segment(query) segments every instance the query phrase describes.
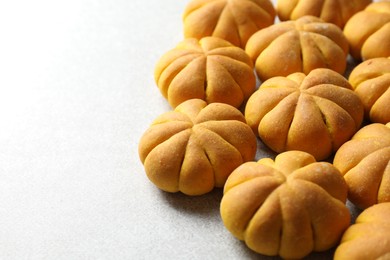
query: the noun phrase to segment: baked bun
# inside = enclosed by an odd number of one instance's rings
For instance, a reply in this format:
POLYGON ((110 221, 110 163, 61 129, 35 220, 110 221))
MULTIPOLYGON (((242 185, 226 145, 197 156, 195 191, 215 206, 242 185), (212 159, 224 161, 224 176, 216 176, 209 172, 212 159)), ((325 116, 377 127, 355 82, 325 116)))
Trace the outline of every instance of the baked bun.
POLYGON ((363 211, 358 217, 355 224, 351 225, 346 231, 342 237, 340 244, 337 248, 334 256, 334 260, 348 260, 352 259, 356 260, 379 259, 385 260, 390 258, 390 203, 382 203, 370 207, 363 211))
POLYGON ((162 114, 152 124, 142 137, 139 144, 139 155, 149 179, 159 188, 165 191, 172 192, 180 191, 188 195, 199 195, 207 193, 215 187, 222 187, 230 173, 245 161, 253 160, 256 153, 256 138, 239 110, 229 105, 221 103, 213 103, 208 105, 204 100, 194 99, 182 103, 173 111, 162 114))
POLYGON ((355 132, 359 129, 363 119, 364 110, 361 101, 348 82, 343 76, 329 69, 317 69, 312 71, 306 76, 302 73, 295 73, 285 77, 274 77, 264 82, 260 87, 249 99, 245 108, 245 116, 248 124, 267 146, 278 153, 289 150, 300 150, 310 153, 318 160, 326 159, 344 143, 350 139, 355 132))
POLYGON ((374 2, 367 6, 364 10, 359 12, 352 16, 345 26, 344 33, 349 42, 351 55, 356 59, 366 60, 378 57, 390 57, 390 1, 374 2))
POLYGON ((341 29, 333 24, 324 22, 319 18, 312 16, 305 16, 294 21, 288 21, 279 23, 263 29, 252 35, 246 46, 246 51, 255 63, 256 72, 262 81, 275 76, 286 76, 295 72, 302 72, 307 74, 312 70, 318 68, 328 68, 342 74, 346 68, 346 60, 348 53, 348 43, 341 29))
POLYGON ((362 10, 373 1, 370 0, 301 0, 297 0, 293 1, 289 0, 278 0, 276 10, 277 8, 277 14, 281 21, 291 20, 295 20, 301 17, 306 15, 310 15, 315 16, 320 18, 326 22, 332 23, 336 25, 342 29, 352 15, 362 10))
POLYGON ((375 123, 366 126, 361 129, 355 134, 351 140, 342 145, 335 155, 333 165, 338 168, 343 175, 349 187, 348 199, 358 207, 364 209, 378 203, 390 202, 390 122, 386 125, 375 123))
POLYGON ((269 26, 273 24, 275 19, 276 13, 271 1, 267 0, 192 0, 187 6, 183 14, 184 28, 184 36, 187 38, 195 38, 200 39, 207 36, 215 36, 226 40, 239 47, 244 47, 249 37, 258 30, 269 26))
POLYGON ((226 182, 220 208, 222 220, 227 229, 237 238, 244 241, 249 248, 261 254, 272 256, 278 255, 285 259, 296 259, 304 257, 313 251, 324 251, 336 245, 344 231, 350 225, 350 213, 345 204, 347 195, 347 186, 341 174, 332 164, 325 162, 318 162, 308 153, 297 151, 290 151, 279 154, 274 161, 268 158, 261 159, 257 162, 247 162, 235 169, 226 182))
POLYGON ((349 81, 362 101, 365 109, 366 118, 373 122, 382 123, 384 124, 390 121, 390 57, 388 58, 374 58, 361 63, 352 71, 349 77, 349 81))
POLYGON ((225 103, 237 107, 252 94, 256 87, 256 78, 253 69, 253 64, 245 51, 238 47, 233 46, 227 41, 214 37, 206 37, 198 41, 197 39, 186 39, 180 43, 173 49, 164 54, 158 62, 155 69, 155 80, 162 94, 168 101, 173 108, 186 100, 196 98, 205 100, 207 103, 218 102, 225 103))

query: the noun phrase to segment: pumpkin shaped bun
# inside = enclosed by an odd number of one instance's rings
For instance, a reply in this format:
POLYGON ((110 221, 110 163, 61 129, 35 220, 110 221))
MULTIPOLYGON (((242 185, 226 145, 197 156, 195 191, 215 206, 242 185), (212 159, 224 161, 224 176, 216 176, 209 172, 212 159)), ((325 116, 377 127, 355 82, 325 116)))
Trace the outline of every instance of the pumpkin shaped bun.
POLYGON ((378 203, 390 202, 390 122, 386 125, 375 123, 366 126, 361 129, 355 134, 351 140, 342 145, 335 155, 333 163, 340 171, 343 174, 349 188, 348 199, 358 207, 364 209, 378 203))
POLYGON ((269 148, 278 153, 289 150, 300 150, 310 153, 318 160, 326 159, 344 143, 350 139, 355 132, 359 129, 363 119, 364 112, 362 102, 344 77, 330 69, 317 69, 310 72, 307 76, 302 73, 295 73, 285 77, 274 77, 264 82, 256 92, 249 98, 245 108, 245 116, 248 124, 269 148))
POLYGON ((356 59, 366 60, 378 57, 390 57, 390 1, 383 1, 381 2, 375 2, 369 5, 363 10, 352 16, 345 26, 344 29, 344 33, 350 45, 350 54, 356 59))
POLYGON ((356 67, 351 73, 349 77, 349 81, 362 101, 365 109, 366 118, 373 122, 382 123, 384 124, 390 121, 390 57, 388 58, 374 58, 363 62, 356 67))
POLYGON ((274 160, 265 157, 257 162, 247 162, 235 169, 226 182, 220 208, 221 216, 225 226, 236 238, 244 241, 249 248, 261 254, 271 256, 279 256, 285 259, 296 259, 304 257, 313 251, 324 251, 336 245, 344 231, 350 225, 350 213, 345 204, 347 195, 347 186, 341 174, 332 164, 325 162, 316 162, 315 158, 308 153, 297 151, 290 151, 279 154, 274 160))
POLYGON ((251 60, 244 50, 231 44, 224 40, 214 37, 208 37, 198 40, 193 38, 184 40, 173 49, 164 54, 158 62, 155 69, 155 80, 162 94, 168 101, 173 108, 187 100, 196 98, 205 100, 207 103, 218 102, 225 103, 237 107, 252 94, 256 86, 256 77, 253 70, 253 64, 251 60))
POLYGON ((184 36, 187 38, 195 38, 200 39, 207 36, 215 36, 226 40, 239 47, 244 47, 248 39, 252 34, 261 29, 273 24, 275 19, 276 13, 271 1, 267 0, 192 0, 187 6, 183 14, 184 28, 184 36))
POLYGON ((276 6, 278 16, 282 21, 291 20, 295 20, 301 17, 306 15, 310 15, 318 17, 327 22, 335 24, 341 28, 343 28, 345 24, 349 19, 352 16, 359 11, 363 10, 366 6, 372 2, 372 0, 302 0, 278 0, 277 3, 277 8, 276 6))
POLYGON ((357 218, 355 223, 349 227, 343 235, 340 244, 337 248, 334 256, 334 260, 348 260, 352 259, 356 260, 379 259, 385 260, 390 258, 390 202, 386 203, 383 203, 372 206, 363 211, 357 218))
POLYGON ((305 16, 294 21, 287 21, 276 24, 261 30, 252 35, 246 46, 246 51, 255 63, 256 72, 262 81, 275 76, 285 76, 297 72, 302 72, 307 74, 312 70, 318 68, 329 68, 343 75, 346 68, 346 60, 348 53, 348 43, 341 29, 333 24, 324 22, 319 18, 312 16, 305 16))
POLYGON ((228 176, 234 169, 246 161, 253 160, 256 153, 257 140, 250 127, 246 124, 244 116, 239 110, 229 105, 221 103, 213 103, 208 105, 204 100, 194 99, 182 103, 174 110, 163 114, 156 119, 142 137, 139 144, 139 155, 149 179, 159 188, 165 191, 172 192, 180 191, 188 195, 199 195, 207 193, 215 187, 223 187, 228 176))

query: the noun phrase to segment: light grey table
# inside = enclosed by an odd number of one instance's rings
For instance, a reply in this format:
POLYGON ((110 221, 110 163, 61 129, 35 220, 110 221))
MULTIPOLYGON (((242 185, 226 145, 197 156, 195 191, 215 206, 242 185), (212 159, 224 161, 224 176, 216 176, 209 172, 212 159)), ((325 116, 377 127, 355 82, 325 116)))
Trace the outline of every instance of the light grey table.
MULTIPOLYGON (((70 0, 66 1, 52 0, 20 1, 3 1, 0 5, 0 85, 1 89, 0 104, 0 259, 176 259, 263 259, 233 237, 224 227, 219 216, 219 204, 222 194, 220 188, 202 197, 188 197, 181 194, 169 194, 161 191, 148 181, 137 153, 138 141, 153 119, 171 109, 156 88, 153 77, 154 66, 161 55, 175 46, 183 38, 181 15, 188 0, 70 0)), ((331 252, 310 256, 317 259, 331 259, 331 252)))

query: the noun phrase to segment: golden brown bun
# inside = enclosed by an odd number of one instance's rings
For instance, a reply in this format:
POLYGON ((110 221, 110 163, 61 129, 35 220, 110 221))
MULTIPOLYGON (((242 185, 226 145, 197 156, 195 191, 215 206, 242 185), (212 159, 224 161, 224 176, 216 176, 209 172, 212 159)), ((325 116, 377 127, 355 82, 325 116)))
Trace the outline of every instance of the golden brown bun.
POLYGON ((275 77, 265 81, 255 93, 248 100, 245 110, 245 116, 248 124, 267 146, 276 152, 281 152, 289 150, 299 150, 311 153, 318 160, 326 159, 354 134, 360 127, 364 113, 363 106, 359 98, 345 78, 339 74, 328 69, 317 69, 312 71, 306 76, 302 73, 295 73, 285 77, 275 77))
POLYGON ((287 21, 276 24, 261 30, 254 34, 249 40, 246 46, 246 51, 255 63, 256 72, 262 81, 275 76, 285 76, 297 72, 302 72, 307 74, 312 70, 318 68, 329 68, 341 74, 346 70, 346 60, 348 53, 348 43, 341 29, 333 24, 324 22, 319 18, 312 16, 305 16, 295 21, 287 21))
POLYGON ((256 79, 253 69, 253 64, 245 51, 232 45, 227 41, 214 37, 207 37, 198 41, 197 39, 187 39, 178 44, 175 48, 163 55, 156 65, 154 76, 157 84, 162 94, 168 101, 173 108, 186 100, 196 98, 205 100, 207 103, 218 102, 225 103, 237 107, 252 94, 256 86, 256 79))
POLYGON ((357 132, 351 140, 342 145, 335 155, 333 164, 338 168, 343 175, 349 187, 348 197, 350 201, 360 208, 364 209, 377 203, 390 202, 390 169, 389 165, 390 157, 390 122, 386 125, 376 123, 364 127, 357 132))
POLYGON ((184 36, 187 38, 195 38, 200 39, 206 36, 215 36, 227 40, 236 46, 244 48, 247 41, 252 34, 261 29, 273 24, 276 14, 272 2, 268 0, 192 0, 187 6, 183 14, 184 28, 184 36))
POLYGON ((390 1, 384 1, 382 2, 376 2, 369 5, 364 10, 359 12, 352 16, 345 26, 344 29, 344 33, 349 42, 351 55, 356 59, 366 60, 378 57, 390 57, 390 1))
POLYGON ((325 162, 316 162, 314 157, 304 152, 296 151, 289 151, 278 155, 274 161, 268 158, 261 159, 257 162, 249 162, 245 163, 233 171, 226 182, 220 208, 222 220, 227 229, 237 238, 244 241, 248 247, 257 252, 265 255, 274 256, 278 255, 286 259, 302 258, 313 251, 324 251, 334 246, 339 240, 343 232, 350 225, 350 213, 345 204, 347 193, 347 186, 342 176, 334 166, 325 162))
POLYGON ((366 61, 358 65, 351 73, 349 77, 349 81, 362 101, 365 109, 366 118, 373 122, 382 123, 384 124, 390 121, 390 57, 388 58, 374 58, 366 61))
POLYGON ((363 10, 366 6, 372 2, 371 0, 349 0, 345 1, 335 0, 278 0, 276 10, 277 8, 277 14, 281 21, 291 20, 295 20, 301 17, 306 15, 310 15, 318 17, 327 22, 335 24, 341 28, 343 28, 345 24, 349 19, 353 15, 357 12, 363 10))
POLYGON ((215 187, 222 187, 230 173, 238 166, 244 162, 254 159, 256 152, 256 138, 239 110, 229 105, 220 103, 214 103, 207 105, 205 101, 194 98, 183 103, 174 110, 163 114, 156 119, 142 137, 139 144, 139 155, 148 177, 158 188, 170 192, 182 192, 189 195, 199 195, 207 193, 215 187))
POLYGON ((350 226, 346 231, 343 236, 339 246, 337 248, 334 256, 334 260, 363 260, 372 259, 385 260, 390 259, 390 203, 381 203, 368 208, 361 213, 356 220, 356 223, 350 226))

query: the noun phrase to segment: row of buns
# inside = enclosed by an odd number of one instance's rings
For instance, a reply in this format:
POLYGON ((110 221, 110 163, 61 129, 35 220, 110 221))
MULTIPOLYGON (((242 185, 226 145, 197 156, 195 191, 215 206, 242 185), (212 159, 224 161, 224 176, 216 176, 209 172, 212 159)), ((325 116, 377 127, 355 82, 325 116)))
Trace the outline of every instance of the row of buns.
MULTIPOLYGON (((382 244, 376 248, 368 238, 350 243, 361 230, 351 226, 351 216, 346 204, 347 199, 363 210, 381 203, 384 212, 390 208, 390 118, 390 1, 374 2, 365 0, 343 1, 338 0, 294 1, 279 0, 275 9, 269 0, 192 0, 183 13, 184 40, 162 56, 156 65, 154 76, 158 87, 173 109, 156 117, 139 141, 139 155, 149 179, 159 188, 168 192, 181 192, 191 196, 204 194, 217 187, 225 189, 220 210, 224 225, 234 236, 243 241, 253 250, 261 254, 286 258, 302 258, 314 251, 325 251, 341 243, 335 254, 336 259, 347 259, 351 251, 364 253, 364 258, 390 255, 390 235, 380 236, 382 244), (255 163, 256 152, 265 146, 276 152, 276 158, 262 158, 255 163), (347 79, 346 72, 348 54, 359 62, 347 79), (282 22, 274 24, 276 14, 282 22)), ((383 217, 377 221, 390 223, 383 217)))

